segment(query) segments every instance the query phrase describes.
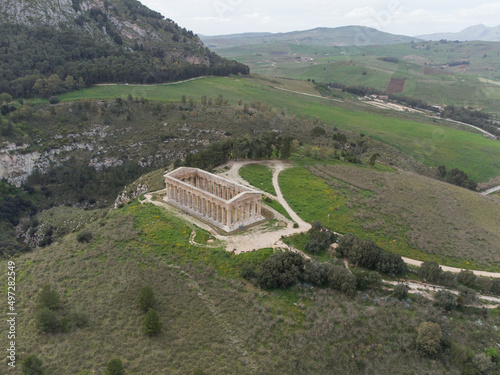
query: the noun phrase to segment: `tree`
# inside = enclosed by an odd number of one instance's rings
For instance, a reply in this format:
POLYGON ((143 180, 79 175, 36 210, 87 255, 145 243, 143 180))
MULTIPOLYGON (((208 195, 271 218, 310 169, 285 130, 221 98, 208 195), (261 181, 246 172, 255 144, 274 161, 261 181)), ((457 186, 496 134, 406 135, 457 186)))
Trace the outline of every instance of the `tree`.
POLYGON ((58 330, 59 324, 56 313, 48 308, 44 307, 36 314, 36 323, 37 327, 41 332, 48 333, 52 333, 58 330))
POLYGON ((441 290, 436 293, 434 298, 435 300, 435 305, 440 307, 447 311, 450 311, 456 308, 457 304, 456 297, 453 293, 445 290, 441 290))
POLYGON ((315 126, 311 131, 311 134, 313 138, 318 138, 326 135, 326 133, 325 129, 319 126, 315 126))
POLYGON ((39 294, 38 299, 39 305, 41 308, 45 307, 49 309, 54 310, 58 309, 60 306, 60 301, 59 296, 55 290, 52 290, 50 285, 47 284, 42 287, 42 289, 39 294))
POLYGON ((420 324, 418 330, 418 334, 416 342, 418 349, 423 353, 431 357, 436 357, 440 351, 442 346, 442 332, 441 328, 438 323, 428 322, 424 322, 420 324))
POLYGON ((147 313, 143 321, 144 329, 144 333, 149 336, 153 336, 159 333, 162 327, 158 313, 153 309, 150 308, 147 313))
POLYGON ((60 100, 58 96, 51 96, 50 98, 49 96, 48 102, 49 100, 49 104, 56 104, 60 102, 60 100))
POLYGON ((477 278, 475 274, 470 270, 461 270, 457 277, 457 281, 460 283, 469 287, 473 287, 475 285, 477 278))
POLYGON ((31 354, 24 358, 21 363, 22 374, 25 375, 43 375, 44 373, 43 364, 42 360, 38 358, 35 354, 31 354))
POLYGON ((406 299, 408 295, 408 286, 404 284, 398 284, 394 287, 393 292, 393 296, 398 299, 403 300, 401 299, 406 299))
POLYGON ((125 373, 124 367, 122 362, 120 358, 114 358, 109 361, 106 367, 105 374, 106 375, 124 375, 125 373))
POLYGON ((138 298, 138 307, 139 307, 146 312, 153 307, 156 303, 156 298, 155 298, 153 290, 151 286, 143 286, 139 293, 138 298))
POLYGON ((433 261, 429 261, 431 262, 423 262, 418 271, 418 275, 423 279, 430 283, 437 282, 440 278, 442 271, 441 267, 435 262, 433 261))
POLYGON ((286 288, 297 283, 304 270, 304 260, 300 254, 289 251, 288 250, 287 252, 271 255, 267 260, 262 263, 258 278, 258 283, 264 288, 286 288))

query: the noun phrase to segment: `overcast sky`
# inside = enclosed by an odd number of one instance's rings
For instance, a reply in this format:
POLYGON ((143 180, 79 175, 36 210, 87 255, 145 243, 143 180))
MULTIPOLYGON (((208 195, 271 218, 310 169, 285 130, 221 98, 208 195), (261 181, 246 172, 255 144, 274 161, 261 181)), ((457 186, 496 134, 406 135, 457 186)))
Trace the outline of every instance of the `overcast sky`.
POLYGON ((370 26, 386 32, 412 36, 447 31, 456 32, 473 25, 482 24, 489 26, 496 26, 500 24, 500 1, 428 0, 357 0, 343 1, 321 0, 180 0, 173 1, 159 0, 139 0, 144 4, 197 34, 212 35, 252 32, 282 32, 311 29, 317 27, 336 27, 350 25, 370 26))

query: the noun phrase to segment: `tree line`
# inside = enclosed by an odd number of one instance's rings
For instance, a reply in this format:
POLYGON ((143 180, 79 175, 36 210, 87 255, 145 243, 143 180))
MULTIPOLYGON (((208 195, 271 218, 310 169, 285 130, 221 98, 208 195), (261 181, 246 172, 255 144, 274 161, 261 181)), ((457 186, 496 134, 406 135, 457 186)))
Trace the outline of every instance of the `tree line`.
POLYGON ((187 154, 184 162, 178 160, 174 163, 176 167, 183 165, 208 170, 212 170, 215 166, 223 164, 232 159, 267 159, 272 157, 276 157, 282 159, 287 159, 290 157, 293 137, 289 135, 282 136, 275 132, 268 132, 258 136, 253 137, 247 136, 210 144, 206 149, 196 153, 191 153, 187 154))

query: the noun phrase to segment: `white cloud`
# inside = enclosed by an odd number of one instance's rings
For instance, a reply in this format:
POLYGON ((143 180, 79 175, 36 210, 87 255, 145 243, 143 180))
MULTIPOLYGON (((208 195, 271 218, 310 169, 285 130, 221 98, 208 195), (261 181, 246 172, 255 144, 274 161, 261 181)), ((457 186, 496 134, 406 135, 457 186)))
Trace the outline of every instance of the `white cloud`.
POLYGON ((409 35, 424 34, 443 31, 459 31, 467 27, 481 23, 491 26, 499 25, 500 1, 478 0, 474 2, 463 0, 421 0, 412 2, 401 0, 352 0, 348 2, 342 2, 327 0, 310 0, 306 2, 302 0, 250 0, 186 0, 168 3, 163 0, 140 0, 146 5, 194 32, 209 35, 256 31, 280 32, 309 29, 317 27, 335 27, 349 25, 362 25, 374 27, 383 31, 409 35))

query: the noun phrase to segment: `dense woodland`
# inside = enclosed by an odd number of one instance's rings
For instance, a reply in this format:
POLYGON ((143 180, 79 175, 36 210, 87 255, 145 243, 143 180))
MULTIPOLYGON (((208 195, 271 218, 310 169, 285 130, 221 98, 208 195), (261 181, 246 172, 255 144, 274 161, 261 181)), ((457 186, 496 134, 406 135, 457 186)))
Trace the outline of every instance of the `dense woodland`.
POLYGON ((130 46, 125 45, 115 26, 109 21, 105 13, 95 8, 74 21, 82 26, 90 24, 107 31, 102 37, 83 32, 78 27, 64 27, 59 30, 48 26, 31 27, 4 23, 0 24, 0 92, 5 92, 15 97, 48 97, 94 84, 108 82, 157 83, 181 80, 204 75, 225 76, 231 74, 248 74, 250 69, 245 65, 224 59, 204 48, 195 35, 191 32, 181 28, 177 24, 155 18, 150 19, 156 29, 161 27, 171 42, 150 46, 140 43, 130 46), (186 61, 186 56, 198 56, 201 64, 191 64, 186 61))

